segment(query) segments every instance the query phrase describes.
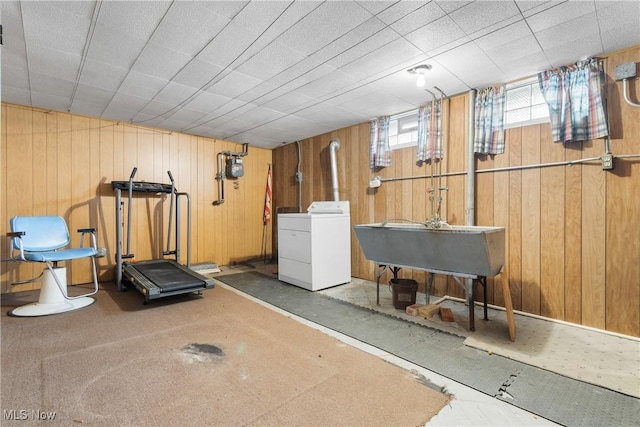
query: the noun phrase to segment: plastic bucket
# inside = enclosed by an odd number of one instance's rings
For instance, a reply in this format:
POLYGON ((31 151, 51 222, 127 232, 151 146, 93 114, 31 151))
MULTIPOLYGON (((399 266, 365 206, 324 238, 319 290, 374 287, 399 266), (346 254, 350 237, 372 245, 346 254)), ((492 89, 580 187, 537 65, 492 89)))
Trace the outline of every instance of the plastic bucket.
POLYGON ((412 279, 391 279, 389 283, 392 290, 392 296, 393 306, 397 309, 405 309, 407 306, 415 304, 418 285, 416 281, 412 279))

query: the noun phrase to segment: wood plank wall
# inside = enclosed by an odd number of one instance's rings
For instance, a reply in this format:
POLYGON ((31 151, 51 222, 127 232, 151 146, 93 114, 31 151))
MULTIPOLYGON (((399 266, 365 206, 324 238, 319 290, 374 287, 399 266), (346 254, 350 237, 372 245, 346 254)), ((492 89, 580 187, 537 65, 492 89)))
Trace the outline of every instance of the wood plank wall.
MULTIPOLYGON (((506 133, 507 149, 503 155, 477 157, 475 220, 477 225, 506 226, 506 263, 502 273, 489 281, 489 303, 504 305, 500 281, 509 280, 514 308, 528 313, 634 336, 640 336, 640 169, 640 159, 616 158, 614 171, 603 171, 598 161, 582 165, 528 168, 505 171, 480 172, 489 169, 568 161, 601 156, 605 150, 603 140, 564 145, 551 142, 549 124, 510 129, 506 133)), ((441 164, 416 164, 416 147, 393 151, 391 167, 375 171, 369 170, 369 124, 365 123, 301 141, 302 205, 303 212, 313 200, 331 200, 331 184, 328 148, 331 138, 339 138, 342 147, 337 151, 341 200, 350 200, 352 225, 402 218, 422 222, 432 215, 427 189, 432 186, 431 173, 466 172, 466 131, 468 94, 446 99, 444 106, 444 125, 445 157, 441 164), (387 181, 373 191, 367 184, 376 174, 384 178, 422 178, 387 181)), ((608 77, 607 96, 614 155, 640 154, 640 109, 629 106, 622 98, 622 82, 614 82, 614 67, 622 62, 640 62, 640 46, 608 55, 606 66, 608 77)), ((296 143, 274 149, 274 207, 298 206, 298 188, 294 178, 298 156, 296 143)), ((449 188, 443 195, 442 215, 451 224, 465 224, 466 175, 442 177, 442 185, 449 188)), ((365 259, 356 237, 352 231, 352 275, 375 281, 375 266, 365 259)), ((435 288, 436 295, 463 296, 460 287, 449 278, 438 277, 435 288)), ((424 287, 426 273, 401 270, 402 277, 413 277, 424 287)), ((640 78, 631 82, 633 100, 640 101, 640 78)))
MULTIPOLYGON (((100 281, 112 281, 115 262, 115 196, 110 183, 114 180, 127 180, 134 166, 139 168, 134 180, 169 183, 168 170, 172 171, 178 191, 190 193, 192 208, 192 263, 216 262, 221 265, 261 258, 264 252, 271 258, 272 224, 264 228, 263 217, 267 172, 272 156, 272 150, 249 147, 249 154, 243 158, 245 174, 236 180, 225 180, 225 202, 217 207, 211 203, 219 198, 217 180, 217 153, 223 151, 242 152, 242 146, 233 142, 200 137, 76 115, 2 103, 2 141, 0 145, 2 166, 0 181, 0 233, 7 233, 9 218, 18 215, 59 215, 67 220, 74 246, 78 244, 77 228, 92 226, 97 228, 98 245, 107 248, 107 257, 99 259, 100 281), (266 251, 263 251, 263 237, 266 231, 266 251)), ((138 259, 158 258, 166 247, 169 200, 161 197, 140 197, 136 195, 132 208, 132 225, 131 250, 138 259)), ((9 251, 6 237, 0 247, 2 258, 0 279, 3 293, 39 288, 39 284, 10 286, 13 282, 38 276, 41 268, 5 261, 9 251)), ((69 280, 73 283, 85 283, 91 280, 89 265, 71 265, 69 280)), ((182 202, 181 261, 186 264, 186 202, 182 202)))

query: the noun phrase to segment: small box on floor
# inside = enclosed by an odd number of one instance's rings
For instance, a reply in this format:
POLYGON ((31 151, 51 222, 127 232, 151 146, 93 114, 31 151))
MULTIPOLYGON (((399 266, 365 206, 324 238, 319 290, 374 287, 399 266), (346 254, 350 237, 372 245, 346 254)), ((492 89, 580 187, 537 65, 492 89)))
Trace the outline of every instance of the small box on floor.
POLYGON ((422 304, 414 304, 406 307, 406 313, 409 315, 414 316, 418 316, 418 312, 420 307, 422 307, 422 304))
POLYGON ((418 313, 420 316, 428 319, 432 318, 435 313, 440 309, 439 305, 435 304, 428 304, 419 308, 418 313))
POLYGON ((448 308, 440 308, 439 313, 442 320, 446 322, 454 322, 454 318, 452 310, 448 308))

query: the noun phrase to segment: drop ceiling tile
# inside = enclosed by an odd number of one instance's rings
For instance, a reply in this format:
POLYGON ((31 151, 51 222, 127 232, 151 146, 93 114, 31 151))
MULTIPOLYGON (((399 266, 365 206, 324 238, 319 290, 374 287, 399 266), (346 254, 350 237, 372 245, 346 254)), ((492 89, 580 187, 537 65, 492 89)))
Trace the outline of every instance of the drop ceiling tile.
POLYGON ((552 27, 561 26, 566 22, 585 15, 594 13, 595 9, 594 2, 580 1, 573 1, 569 2, 553 2, 553 6, 531 16, 527 17, 527 22, 533 32, 537 33, 552 27))
POLYGON ((208 92, 199 92, 192 100, 185 105, 185 108, 195 111, 201 112, 208 113, 215 111, 223 106, 231 100, 230 98, 208 92))
POLYGON ((492 69, 496 66, 485 53, 478 49, 474 43, 468 43, 437 56, 437 61, 446 69, 466 83, 467 78, 471 77, 476 73, 486 70, 492 69), (471 67, 469 64, 473 64, 471 67))
MULTIPOLYGON (((443 85, 451 86, 450 82, 460 85, 460 81, 447 70, 434 60, 424 61, 433 67, 426 73, 426 84, 424 88, 417 87, 416 82, 416 76, 408 73, 404 70, 376 81, 375 86, 388 93, 392 93, 399 98, 417 106, 426 101, 431 100, 431 95, 424 89, 427 89, 439 95, 432 85, 436 85, 444 91, 443 85)), ((448 96, 454 93, 448 92, 448 96)))
MULTIPOLYGON (((355 42, 352 38, 344 40, 350 43, 349 45, 342 47, 340 52, 336 52, 332 57, 325 60, 326 64, 336 69, 338 69, 370 54, 374 54, 384 49, 388 45, 396 41, 401 40, 400 36, 394 31, 386 27, 380 27, 377 31, 362 41, 355 42)), ((368 21, 375 25, 375 21, 368 21)), ((328 51, 322 51, 323 55, 328 51)))
POLYGON ((29 106, 38 106, 32 103, 31 98, 31 92, 25 89, 11 86, 3 82, 1 88, 3 101, 29 106))
POLYGON ((359 115, 371 118, 383 115, 389 115, 410 110, 416 108, 416 106, 398 98, 393 95, 385 93, 369 93, 361 97, 344 102, 339 104, 339 107, 348 111, 351 111, 359 115))
POLYGON ((280 36, 278 41, 296 51, 306 55, 310 55, 334 41, 371 17, 369 12, 354 2, 331 1, 323 3, 280 36))
POLYGON ((514 60, 498 64, 505 76, 505 83, 514 81, 533 76, 542 71, 551 69, 552 66, 544 52, 541 51, 520 57, 514 60))
POLYGON ((189 121, 178 120, 171 118, 163 120, 160 124, 160 127, 164 129, 174 130, 182 132, 185 128, 186 129, 190 128, 191 124, 189 121))
POLYGON ((407 34, 425 26, 445 16, 445 12, 434 2, 423 3, 422 6, 391 24, 390 27, 400 34, 403 35, 407 34))
POLYGON ((100 26, 108 29, 114 33, 119 33, 121 37, 132 37, 147 42, 171 6, 173 2, 157 1, 103 1, 99 3, 99 9, 98 22, 100 26))
POLYGON ((250 105, 247 107, 246 103, 233 99, 231 99, 226 103, 221 106, 215 110, 207 114, 201 118, 197 120, 197 124, 203 125, 211 123, 223 123, 231 117, 235 117, 234 113, 237 111, 239 112, 235 115, 241 114, 245 111, 254 107, 250 105))
POLYGON ((193 126, 193 122, 196 121, 206 115, 206 112, 198 111, 189 109, 185 107, 175 110, 169 115, 164 116, 168 121, 168 119, 180 121, 186 123, 184 127, 189 128, 193 126))
POLYGON ((103 108, 107 106, 114 94, 112 91, 105 90, 94 86, 90 86, 82 84, 78 84, 74 95, 73 104, 75 107, 76 102, 82 101, 85 102, 91 102, 95 104, 103 105, 103 108))
POLYGON ((156 117, 170 114, 174 105, 168 103, 162 102, 155 100, 150 100, 135 116, 135 120, 139 120, 138 113, 140 116, 145 115, 156 117))
POLYGON ((269 80, 269 83, 278 88, 288 88, 289 90, 303 85, 316 80, 334 71, 334 68, 312 58, 307 57, 280 72, 269 80))
POLYGON ((254 2, 249 3, 203 50, 198 55, 198 59, 226 68, 230 66, 234 68, 262 50, 265 46, 272 42, 279 34, 273 34, 269 36, 262 36, 289 4, 285 2, 254 2))
POLYGON ((225 17, 231 19, 237 15, 241 10, 249 4, 249 1, 231 0, 220 0, 212 1, 195 1, 191 2, 206 8, 208 8, 225 17))
POLYGON ((306 58, 306 56, 275 42, 272 43, 254 56, 235 69, 237 71, 262 80, 267 80, 306 58))
POLYGON ((494 85, 502 84, 506 82, 505 74, 501 69, 496 66, 492 66, 488 68, 478 70, 472 73, 467 73, 459 78, 468 86, 468 87, 478 89, 494 85))
POLYGON ((179 51, 190 56, 194 56, 202 49, 229 23, 230 19, 219 14, 213 10, 192 2, 172 2, 171 6, 153 34, 151 41, 170 50, 179 51), (183 30, 189 27, 189 31, 183 30))
POLYGON ((529 35, 521 38, 506 38, 507 42, 500 45, 496 45, 487 49, 482 49, 492 61, 499 66, 517 59, 526 57, 530 55, 542 52, 538 42, 533 35, 529 35))
POLYGON ((359 5, 367 10, 372 14, 375 15, 392 6, 398 2, 394 1, 389 1, 367 0, 356 1, 359 5))
POLYGON ((47 92, 40 92, 31 90, 31 99, 32 105, 39 108, 48 109, 65 112, 68 110, 70 102, 69 98, 64 96, 60 96, 52 95, 47 92))
POLYGON ((445 0, 441 1, 436 1, 436 2, 445 12, 450 13, 462 8, 469 4, 473 2, 473 1, 450 0, 445 0))
MULTIPOLYGON (((383 23, 379 19, 372 17, 348 32, 339 37, 332 42, 310 55, 314 60, 324 63, 328 63, 335 58, 341 55, 351 56, 356 55, 360 52, 366 53, 376 48, 371 46, 372 38, 378 39, 380 43, 386 42, 379 38, 379 33, 383 31, 387 33, 387 42, 398 38, 399 34, 393 34, 391 30, 383 23), (360 45, 362 44, 368 45, 363 49, 360 45)), ((343 63, 349 59, 342 59, 343 63)))
POLYGON ((132 119, 134 115, 144 107, 148 103, 147 99, 126 94, 120 93, 116 93, 113 97, 107 108, 107 111, 112 112, 122 110, 133 114, 129 114, 127 120, 132 119))
POLYGON ((0 17, 4 18, 2 21, 4 36, 4 47, 11 44, 14 41, 24 41, 24 33, 22 16, 21 11, 21 3, 17 1, 0 1, 0 17))
POLYGON ((78 56, 82 55, 91 21, 91 17, 81 16, 71 13, 61 4, 54 8, 55 2, 21 2, 23 17, 25 38, 28 42, 37 44, 43 47, 69 53, 78 56), (67 30, 74 27, 74 31, 67 30))
POLYGON ((78 114, 95 117, 101 117, 103 113, 107 106, 108 102, 102 102, 102 100, 98 101, 98 102, 90 100, 82 99, 84 100, 76 100, 72 104, 70 110, 71 113, 78 114))
POLYGON ((423 52, 431 55, 439 53, 438 50, 442 47, 450 47, 453 43, 456 47, 460 42, 469 40, 465 34, 450 17, 446 16, 410 33, 404 37, 423 52))
POLYGON ((189 101, 188 97, 189 98, 197 94, 197 89, 192 88, 170 81, 154 98, 154 100, 171 104, 176 105, 189 101))
POLYGON ((249 89, 243 93, 236 97, 236 99, 243 102, 252 103, 265 102, 270 99, 270 94, 277 90, 277 86, 275 86, 267 82, 265 82, 260 84, 249 89))
POLYGON ((541 11, 549 8, 554 6, 554 2, 550 0, 545 1, 537 0, 515 0, 516 4, 524 16, 530 16, 541 11))
POLYGON ((385 24, 390 26, 400 21, 408 16, 416 10, 424 6, 427 3, 418 1, 398 1, 376 14, 376 17, 385 24))
POLYGON ((73 93, 75 84, 71 81, 58 78, 53 76, 40 74, 40 73, 29 73, 30 89, 39 92, 48 92, 52 95, 66 97, 70 99, 73 93))
POLYGON ((286 116, 286 114, 281 112, 262 107, 258 107, 250 110, 241 115, 237 116, 234 120, 247 124, 251 127, 265 124, 286 116))
POLYGON ((603 4, 597 4, 597 14, 603 45, 605 52, 609 52, 625 48, 640 43, 640 2, 636 1, 625 1, 621 2, 607 2, 603 4))
POLYGON ((118 92, 125 94, 137 96, 143 98, 151 99, 155 96, 168 84, 167 80, 145 74, 135 71, 130 71, 122 83, 118 90, 118 92))
POLYGON ((519 21, 503 27, 481 37, 474 39, 475 44, 484 51, 492 50, 498 46, 507 45, 514 41, 533 35, 527 24, 522 20, 519 21))
POLYGON ((222 79, 224 69, 215 65, 205 62, 199 60, 194 58, 181 69, 176 75, 173 81, 193 88, 204 89, 210 86, 216 81, 222 79))
POLYGON ((134 63, 140 54, 145 45, 146 41, 114 30, 114 27, 102 25, 99 21, 96 25, 87 54, 87 58, 112 65, 121 68, 130 68, 134 63))
POLYGON ((504 21, 514 17, 521 17, 520 12, 515 4, 511 1, 480 1, 471 3, 461 8, 450 13, 449 15, 466 34, 470 35, 485 28, 504 21))
POLYGON ((599 34, 593 34, 586 37, 575 39, 561 45, 557 45, 552 48, 545 50, 547 56, 553 67, 559 67, 571 64, 577 61, 602 54, 600 39, 599 34))
POLYGON ((209 92, 224 96, 231 98, 235 98, 255 87, 263 83, 262 79, 252 77, 248 75, 235 71, 225 70, 225 71, 220 79, 206 89, 209 92))
POLYGON ((179 52, 170 50, 166 48, 152 43, 148 43, 141 52, 132 68, 136 71, 163 79, 170 80, 191 60, 190 56, 179 52))
MULTIPOLYGON (((26 69, 24 69, 21 67, 13 67, 9 65, 3 64, 2 69, 2 82, 3 88, 9 85, 17 89, 29 90, 29 75, 26 69)), ((3 56, 3 62, 4 60, 4 54, 3 56)))
POLYGON ((340 128, 350 124, 362 122, 368 120, 368 116, 343 109, 337 106, 335 106, 328 108, 322 105, 315 105, 308 107, 294 113, 296 116, 328 125, 338 124, 340 128))
POLYGON ((92 86, 116 92, 127 75, 128 69, 118 67, 91 59, 86 59, 84 63, 79 81, 82 84, 92 86))
MULTIPOLYGON (((574 41, 579 42, 586 37, 589 37, 594 34, 593 29, 598 27, 595 11, 552 27, 548 27, 543 30, 536 32, 535 36, 542 48, 546 50, 558 45, 561 40, 562 44, 574 41)), ((598 38, 595 48, 598 52, 602 52, 602 44, 598 38)))
POLYGON ((381 77, 388 74, 390 69, 403 67, 398 65, 410 60, 423 53, 412 44, 404 39, 398 39, 373 52, 350 63, 340 68, 341 71, 360 80, 365 80, 372 77, 381 77))
POLYGON ((350 75, 339 70, 337 70, 299 88, 298 92, 309 97, 317 99, 323 99, 333 93, 340 92, 358 83, 358 79, 354 76, 350 75))
POLYGON ((52 77, 70 81, 76 81, 81 60, 81 56, 75 55, 65 52, 58 51, 35 45, 30 45, 28 49, 28 64, 30 70, 40 70, 42 74, 46 73, 52 77))
POLYGON ((316 99, 301 94, 295 91, 287 93, 270 100, 260 106, 287 113, 293 113, 299 110, 303 106, 309 104, 314 103, 316 99))

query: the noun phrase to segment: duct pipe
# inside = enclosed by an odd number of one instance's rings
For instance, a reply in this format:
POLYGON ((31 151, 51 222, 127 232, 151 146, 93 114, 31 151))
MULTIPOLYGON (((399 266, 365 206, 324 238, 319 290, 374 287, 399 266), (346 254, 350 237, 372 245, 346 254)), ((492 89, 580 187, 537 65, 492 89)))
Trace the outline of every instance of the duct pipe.
POLYGON ((336 155, 336 151, 340 146, 339 140, 334 138, 331 141, 329 149, 330 149, 331 168, 332 184, 333 195, 334 201, 339 201, 339 195, 338 176, 336 155))

